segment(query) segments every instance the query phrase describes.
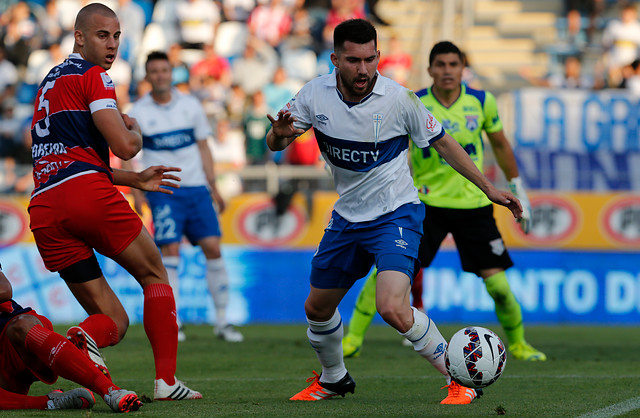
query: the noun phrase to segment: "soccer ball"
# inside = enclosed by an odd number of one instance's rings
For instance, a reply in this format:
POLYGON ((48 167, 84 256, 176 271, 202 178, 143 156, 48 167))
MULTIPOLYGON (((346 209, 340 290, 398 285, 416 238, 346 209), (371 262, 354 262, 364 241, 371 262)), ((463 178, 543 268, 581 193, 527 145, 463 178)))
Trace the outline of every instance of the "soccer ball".
POLYGON ((470 326, 457 331, 451 339, 445 353, 445 362, 447 370, 454 381, 466 387, 473 388, 483 388, 493 383, 501 376, 506 364, 506 352, 504 344, 494 332, 486 328, 475 326, 470 326))

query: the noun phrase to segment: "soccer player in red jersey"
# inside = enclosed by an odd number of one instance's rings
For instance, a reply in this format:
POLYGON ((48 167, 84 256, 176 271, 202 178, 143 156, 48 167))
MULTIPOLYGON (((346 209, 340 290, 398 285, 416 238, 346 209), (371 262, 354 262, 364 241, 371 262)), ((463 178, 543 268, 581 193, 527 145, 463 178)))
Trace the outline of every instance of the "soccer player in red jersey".
POLYGON ((74 345, 63 336, 54 332, 50 321, 30 308, 23 308, 12 299, 12 286, 2 271, 0 265, 0 410, 25 409, 78 409, 91 408, 95 402, 94 394, 87 388, 79 388, 67 391, 55 390, 44 396, 27 396, 32 382, 41 381, 47 384, 54 384, 60 376, 85 386, 98 393, 115 412, 126 412, 138 410, 142 404, 135 393, 118 387, 106 376, 74 345))
POLYGON ((117 16, 109 7, 93 2, 81 9, 76 17, 73 53, 61 64, 53 68, 43 80, 38 90, 32 123, 34 189, 29 206, 30 226, 46 268, 59 274, 90 317, 67 332, 67 337, 109 375, 98 348, 114 345, 124 337, 129 324, 128 316, 121 303, 105 279, 95 256, 94 250, 114 260, 129 272, 143 288, 144 298, 143 324, 153 351, 156 369, 155 399, 197 399, 203 397, 175 378, 178 331, 174 298, 158 249, 136 213, 114 185, 123 185, 150 191, 172 193, 164 187, 174 187, 166 180, 180 178, 166 172, 180 170, 172 167, 154 166, 138 173, 110 168, 109 151, 123 160, 131 159, 143 147, 140 127, 134 119, 117 111, 115 85, 107 73, 116 58, 121 31, 117 16))

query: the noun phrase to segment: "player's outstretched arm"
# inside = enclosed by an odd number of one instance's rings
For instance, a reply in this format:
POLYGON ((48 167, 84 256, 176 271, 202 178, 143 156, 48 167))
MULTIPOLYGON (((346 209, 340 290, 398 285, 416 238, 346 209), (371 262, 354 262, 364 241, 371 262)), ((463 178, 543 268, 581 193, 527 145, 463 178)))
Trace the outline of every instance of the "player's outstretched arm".
POLYGON ((170 172, 178 172, 182 170, 178 167, 152 166, 140 172, 127 171, 127 170, 114 169, 113 174, 114 184, 119 185, 127 186, 146 191, 155 192, 170 194, 174 193, 166 187, 174 188, 179 188, 179 184, 168 180, 180 181, 181 178, 172 174, 167 174, 170 172))
POLYGON ((510 193, 496 189, 490 181, 480 172, 471 159, 458 142, 446 133, 445 136, 434 142, 432 146, 453 168, 481 189, 492 202, 507 207, 516 219, 522 218, 522 207, 517 198, 510 193))
POLYGON ((284 149, 300 135, 306 131, 302 129, 295 128, 293 124, 296 120, 294 116, 292 116, 290 112, 281 110, 277 113, 277 119, 273 118, 269 113, 267 116, 272 126, 267 135, 266 139, 268 147, 273 151, 280 151, 284 149))

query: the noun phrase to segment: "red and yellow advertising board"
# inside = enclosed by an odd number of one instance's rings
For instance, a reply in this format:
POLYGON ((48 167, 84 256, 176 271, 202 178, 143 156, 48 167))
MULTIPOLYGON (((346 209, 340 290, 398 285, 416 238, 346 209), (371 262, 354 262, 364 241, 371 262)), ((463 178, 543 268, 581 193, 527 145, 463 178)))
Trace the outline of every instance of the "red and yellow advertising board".
MULTIPOLYGON (((529 196, 532 208, 532 228, 528 235, 523 234, 509 212, 505 208, 496 207, 494 213, 506 245, 513 248, 542 248, 589 249, 635 251, 640 250, 640 194, 618 193, 547 193, 530 191, 529 196)), ((226 209, 220 218, 224 244, 246 245, 264 247, 284 246, 289 247, 316 247, 330 218, 337 195, 332 192, 315 192, 307 196, 298 192, 286 208, 278 208, 271 196, 265 193, 254 193, 242 194, 229 200, 226 209)), ((28 226, 27 197, 2 197, 0 201, 0 246, 7 246, 20 242, 34 242, 28 226)), ((149 211, 142 216, 148 228, 152 230, 149 211)), ((450 238, 444 244, 452 245, 450 238)))

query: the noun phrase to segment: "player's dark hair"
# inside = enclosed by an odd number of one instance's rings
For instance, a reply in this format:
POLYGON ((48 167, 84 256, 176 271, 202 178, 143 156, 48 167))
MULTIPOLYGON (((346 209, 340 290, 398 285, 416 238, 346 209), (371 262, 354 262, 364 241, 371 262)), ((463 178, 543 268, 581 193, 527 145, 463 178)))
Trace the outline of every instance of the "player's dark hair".
POLYGON ((463 64, 465 63, 465 57, 461 50, 454 44, 449 41, 442 41, 435 44, 431 50, 429 57, 429 65, 431 66, 434 61, 436 56, 440 54, 454 53, 458 55, 460 59, 463 64))
POLYGON ((150 62, 156 60, 164 60, 169 61, 168 54, 162 51, 151 51, 147 56, 147 61, 146 59, 145 67, 150 62))
POLYGON ((373 40, 375 48, 377 49, 377 33, 375 27, 369 22, 363 19, 349 19, 336 26, 334 30, 334 52, 338 52, 344 48, 344 43, 348 41, 359 44, 365 44, 373 40))

